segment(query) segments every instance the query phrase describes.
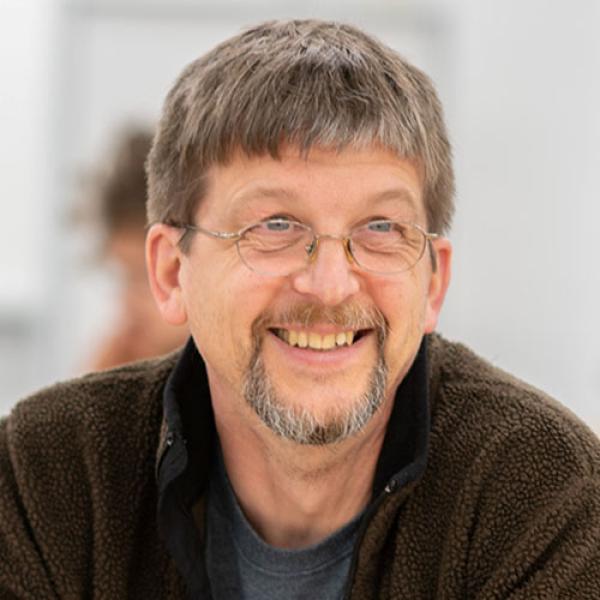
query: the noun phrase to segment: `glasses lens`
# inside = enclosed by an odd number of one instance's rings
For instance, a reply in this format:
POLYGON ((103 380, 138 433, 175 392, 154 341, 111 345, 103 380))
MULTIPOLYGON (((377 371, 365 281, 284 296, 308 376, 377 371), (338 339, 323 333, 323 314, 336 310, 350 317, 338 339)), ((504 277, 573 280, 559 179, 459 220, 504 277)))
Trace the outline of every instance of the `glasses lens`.
POLYGON ((353 257, 360 266, 367 270, 380 273, 397 273, 408 270, 416 264, 423 254, 426 243, 426 236, 420 229, 410 224, 400 223, 384 220, 370 222, 354 230, 350 235, 350 244, 353 257))
POLYGON ((307 248, 312 242, 312 232, 306 225, 285 219, 270 219, 249 227, 242 235, 237 244, 240 257, 249 268, 259 273, 270 275, 287 275, 306 266, 307 248))

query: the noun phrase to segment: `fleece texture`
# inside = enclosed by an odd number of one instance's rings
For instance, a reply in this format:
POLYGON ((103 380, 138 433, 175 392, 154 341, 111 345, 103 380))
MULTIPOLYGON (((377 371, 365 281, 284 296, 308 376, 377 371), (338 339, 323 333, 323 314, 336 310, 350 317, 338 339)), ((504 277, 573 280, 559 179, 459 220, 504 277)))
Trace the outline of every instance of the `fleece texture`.
MULTIPOLYGON (((443 600, 600 599, 600 444, 597 438, 569 412, 545 395, 486 363, 463 346, 432 336, 428 345, 431 424, 427 465, 420 479, 383 495, 365 529, 348 591, 352 600, 386 599, 443 600)), ((18 404, 9 417, 0 421, 0 599, 42 600, 63 599, 183 599, 188 597, 182 577, 157 532, 157 452, 164 440, 162 397, 164 385, 177 360, 177 354, 53 386, 18 404)))

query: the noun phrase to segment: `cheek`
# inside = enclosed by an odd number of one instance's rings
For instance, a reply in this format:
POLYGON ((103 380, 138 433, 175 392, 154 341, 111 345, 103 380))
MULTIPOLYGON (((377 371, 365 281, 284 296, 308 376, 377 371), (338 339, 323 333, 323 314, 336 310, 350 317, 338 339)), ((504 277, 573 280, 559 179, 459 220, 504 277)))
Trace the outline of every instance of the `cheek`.
POLYGON ((427 281, 418 272, 414 272, 399 280, 387 280, 382 278, 373 285, 370 290, 370 296, 377 307, 382 311, 388 322, 390 329, 390 335, 395 334, 406 335, 410 332, 423 327, 427 303, 427 281))
POLYGON ((241 382, 248 365, 251 353, 251 345, 245 332, 244 324, 228 289, 218 288, 200 290, 192 302, 193 306, 189 310, 189 326, 196 345, 207 366, 208 371, 222 385, 237 392, 241 389, 241 382))
POLYGON ((188 265, 188 268, 183 269, 180 280, 182 299, 188 318, 188 324, 200 353, 208 360, 226 341, 231 339, 231 333, 227 331, 228 325, 226 318, 229 295, 225 282, 222 278, 216 277, 216 270, 194 268, 194 265, 188 265))
POLYGON ((391 346, 390 350, 394 352, 402 351, 406 344, 412 345, 423 333, 425 318, 425 304, 421 295, 415 295, 412 290, 401 290, 396 297, 393 305, 387 313, 390 331, 389 336, 391 346))
POLYGON ((229 373, 227 377, 239 376, 247 368, 253 348, 252 331, 252 324, 262 312, 269 307, 272 296, 270 282, 260 279, 242 265, 237 265, 232 268, 224 269, 215 267, 205 269, 202 275, 191 269, 183 274, 182 281, 183 300, 185 304, 189 320, 189 326, 197 346, 205 361, 215 370, 229 373))
POLYGON ((384 351, 386 360, 389 370, 389 383, 393 386, 398 384, 405 374, 418 350, 424 332, 426 309, 426 285, 418 273, 414 273, 412 277, 405 278, 401 281, 380 281, 372 294, 372 298, 386 317, 389 327, 388 337, 384 351))

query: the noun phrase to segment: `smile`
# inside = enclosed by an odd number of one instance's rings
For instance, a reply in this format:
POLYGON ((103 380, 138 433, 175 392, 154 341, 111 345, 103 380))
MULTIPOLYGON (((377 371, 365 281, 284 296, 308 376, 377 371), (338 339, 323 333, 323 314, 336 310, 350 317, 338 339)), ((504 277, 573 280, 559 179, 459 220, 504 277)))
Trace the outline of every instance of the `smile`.
POLYGON ((345 346, 350 346, 359 339, 367 331, 355 331, 351 330, 342 332, 325 334, 324 335, 311 331, 277 328, 269 330, 289 345, 295 347, 326 351, 345 346))

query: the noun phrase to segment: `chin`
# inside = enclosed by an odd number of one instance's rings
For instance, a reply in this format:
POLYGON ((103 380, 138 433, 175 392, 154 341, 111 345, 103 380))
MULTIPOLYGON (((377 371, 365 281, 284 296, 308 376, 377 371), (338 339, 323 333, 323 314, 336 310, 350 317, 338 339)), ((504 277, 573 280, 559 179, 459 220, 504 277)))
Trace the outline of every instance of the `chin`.
POLYGON ((357 388, 346 384, 342 387, 329 385, 327 381, 312 380, 311 385, 304 391, 300 391, 303 387, 299 381, 297 385, 278 386, 275 382, 277 378, 268 376, 259 352, 251 364, 245 377, 244 394, 246 401, 266 426, 279 437, 304 445, 322 445, 339 443, 363 430, 383 404, 387 387, 387 368, 382 357, 377 361, 369 374, 365 376, 366 382, 357 388), (299 398, 298 402, 292 399, 299 398))

